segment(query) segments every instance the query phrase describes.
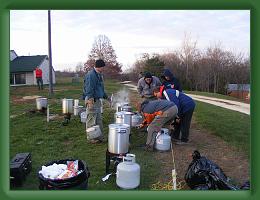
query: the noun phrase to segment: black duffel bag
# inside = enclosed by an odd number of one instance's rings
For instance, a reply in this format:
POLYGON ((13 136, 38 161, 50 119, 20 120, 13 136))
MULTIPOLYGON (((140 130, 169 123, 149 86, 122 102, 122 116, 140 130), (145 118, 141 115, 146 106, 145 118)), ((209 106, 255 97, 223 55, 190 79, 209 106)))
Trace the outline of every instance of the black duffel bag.
MULTIPOLYGON (((82 172, 77 175, 70 178, 62 179, 54 179, 45 178, 42 174, 38 173, 39 183, 39 189, 42 190, 87 190, 88 186, 88 179, 90 175, 90 173, 87 166, 85 162, 81 160, 78 160, 78 170, 82 170, 82 172)), ((52 161, 46 164, 45 166, 49 166, 55 164, 53 163, 60 164, 67 164, 67 161, 75 161, 75 159, 63 159, 65 160, 60 160, 52 161)))
POLYGON ((185 175, 185 180, 187 184, 191 189, 196 190, 238 190, 238 188, 230 183, 230 179, 226 176, 221 168, 216 164, 210 160, 205 157, 200 155, 199 151, 194 151, 193 155, 192 153, 193 160, 189 166, 185 175))

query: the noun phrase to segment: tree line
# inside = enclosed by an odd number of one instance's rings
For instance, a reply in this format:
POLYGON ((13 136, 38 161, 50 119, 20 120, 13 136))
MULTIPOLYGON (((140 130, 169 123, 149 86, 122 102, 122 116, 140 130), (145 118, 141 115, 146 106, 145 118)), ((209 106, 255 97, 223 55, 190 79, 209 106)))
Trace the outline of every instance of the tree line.
POLYGON ((185 35, 185 37, 180 49, 166 53, 158 54, 154 53, 154 54, 143 53, 134 63, 130 69, 123 73, 122 72, 122 64, 118 62, 116 54, 108 37, 104 35, 98 35, 95 39, 91 50, 85 63, 78 63, 75 70, 78 74, 83 75, 95 66, 95 59, 104 59, 107 66, 105 69, 104 74, 105 78, 114 78, 122 80, 129 80, 137 82, 139 73, 148 71, 160 78, 165 68, 170 69, 174 75, 179 80, 182 85, 182 88, 189 90, 201 91, 226 94, 227 90, 228 83, 245 84, 250 83, 250 58, 240 53, 235 53, 231 51, 223 49, 221 44, 217 43, 203 50, 197 49, 197 41, 193 41, 190 37, 185 35))
POLYGON ((235 53, 231 51, 225 50, 221 47, 221 44, 216 44, 207 48, 203 52, 197 48, 197 43, 187 39, 183 43, 182 48, 173 52, 158 54, 144 54, 135 62, 133 67, 125 74, 127 78, 131 79, 133 81, 137 81, 139 72, 149 71, 153 74, 159 77, 162 75, 164 69, 167 68, 171 70, 175 77, 179 79, 184 89, 189 90, 201 91, 217 93, 226 94, 227 90, 227 86, 229 83, 244 84, 250 83, 250 59, 242 54, 240 53, 235 53))

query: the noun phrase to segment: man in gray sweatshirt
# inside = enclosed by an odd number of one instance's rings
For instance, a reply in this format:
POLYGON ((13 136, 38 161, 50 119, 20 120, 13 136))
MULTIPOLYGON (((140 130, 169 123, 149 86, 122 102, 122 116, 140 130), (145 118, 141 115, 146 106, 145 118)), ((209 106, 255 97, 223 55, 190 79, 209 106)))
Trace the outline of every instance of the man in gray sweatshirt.
POLYGON ((153 100, 156 99, 153 94, 153 90, 158 86, 160 86, 162 85, 160 81, 156 76, 152 76, 150 72, 146 72, 144 76, 145 77, 140 78, 138 82, 137 87, 138 92, 141 97, 149 100, 153 100))
POLYGON ((140 109, 140 110, 144 117, 144 121, 143 122, 140 126, 139 128, 141 128, 145 126, 148 126, 147 130, 148 132, 145 150, 149 151, 153 151, 156 137, 157 134, 161 129, 164 126, 171 123, 175 118, 178 112, 178 109, 174 102, 173 102, 166 100, 158 99, 160 100, 156 100, 150 101, 146 100, 141 104, 140 109))

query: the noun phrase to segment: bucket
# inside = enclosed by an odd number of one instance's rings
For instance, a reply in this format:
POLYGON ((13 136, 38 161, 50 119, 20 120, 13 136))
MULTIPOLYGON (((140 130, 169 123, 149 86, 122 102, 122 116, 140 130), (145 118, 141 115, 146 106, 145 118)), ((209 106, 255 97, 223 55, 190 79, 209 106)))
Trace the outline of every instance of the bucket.
POLYGON ((40 110, 47 109, 48 99, 46 98, 41 98, 43 97, 39 98, 36 98, 36 106, 37 110, 40 110))
MULTIPOLYGON (((38 173, 39 183, 39 189, 42 190, 87 190, 88 186, 88 179, 90 175, 90 173, 87 166, 85 162, 81 160, 78 160, 78 169, 83 171, 81 173, 73 177, 64 179, 54 179, 45 178, 42 174, 38 173)), ((45 166, 49 166, 55 164, 53 163, 60 164, 67 164, 67 161, 75 161, 75 159, 66 159, 64 160, 53 161, 51 162, 46 164, 45 166)))
POLYGON ((98 138, 102 135, 101 129, 100 129, 99 125, 94 125, 96 126, 93 126, 89 128, 86 129, 87 137, 88 140, 90 140, 98 138))

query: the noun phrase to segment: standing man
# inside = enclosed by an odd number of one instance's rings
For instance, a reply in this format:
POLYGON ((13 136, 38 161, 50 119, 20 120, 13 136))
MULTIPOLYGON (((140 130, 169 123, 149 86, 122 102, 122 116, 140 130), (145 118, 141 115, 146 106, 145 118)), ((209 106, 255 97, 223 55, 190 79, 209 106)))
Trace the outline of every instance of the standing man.
POLYGON ((86 119, 86 129, 96 125, 99 125, 101 131, 101 135, 97 138, 90 138, 88 132, 87 134, 87 138, 92 144, 97 143, 104 142, 103 127, 102 117, 101 110, 101 100, 102 98, 107 99, 108 97, 105 92, 104 89, 104 83, 102 73, 105 66, 105 62, 101 59, 97 60, 96 60, 94 69, 93 69, 86 74, 84 80, 83 97, 85 100, 87 118, 86 119))
POLYGON ((174 103, 167 100, 163 100, 159 99, 160 100, 156 100, 150 101, 146 100, 141 104, 140 109, 140 110, 144 117, 144 122, 143 120, 142 124, 138 127, 141 128, 145 126, 148 126, 147 130, 148 132, 146 143, 144 150, 149 151, 153 151, 157 133, 161 130, 162 127, 166 125, 170 125, 171 123, 175 118, 178 112, 178 108, 177 107, 174 103))
POLYGON ((37 79, 38 90, 41 90, 39 89, 43 90, 43 85, 42 74, 42 70, 37 66, 35 71, 36 81, 37 79))
POLYGON ((172 138, 176 144, 188 144, 189 138, 189 131, 192 117, 194 109, 195 109, 195 103, 193 99, 187 95, 174 89, 169 89, 163 90, 163 86, 154 89, 154 94, 157 98, 161 99, 166 99, 169 101, 173 102, 177 105, 178 109, 178 117, 175 124, 175 130, 172 136, 172 138))
POLYGON ((144 76, 140 79, 139 80, 137 85, 137 89, 139 94, 142 98, 144 98, 148 100, 154 100, 155 98, 153 94, 153 91, 155 87, 160 86, 162 85, 160 81, 156 76, 152 76, 150 72, 146 72, 144 76))

